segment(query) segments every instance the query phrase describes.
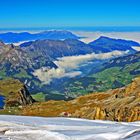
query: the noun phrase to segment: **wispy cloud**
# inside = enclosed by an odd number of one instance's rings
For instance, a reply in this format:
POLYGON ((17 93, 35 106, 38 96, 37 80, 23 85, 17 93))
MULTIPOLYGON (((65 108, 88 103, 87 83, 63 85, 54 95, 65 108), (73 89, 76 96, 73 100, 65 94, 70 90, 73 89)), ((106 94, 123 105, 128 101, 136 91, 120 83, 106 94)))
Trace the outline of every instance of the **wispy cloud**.
POLYGON ((137 51, 140 51, 140 47, 134 46, 132 48, 137 51))

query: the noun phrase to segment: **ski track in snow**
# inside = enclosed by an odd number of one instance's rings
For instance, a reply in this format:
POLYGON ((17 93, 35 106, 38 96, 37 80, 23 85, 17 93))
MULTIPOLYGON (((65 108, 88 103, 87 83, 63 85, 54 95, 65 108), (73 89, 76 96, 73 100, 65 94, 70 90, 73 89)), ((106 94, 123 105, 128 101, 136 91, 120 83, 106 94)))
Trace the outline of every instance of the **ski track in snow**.
POLYGON ((140 122, 127 123, 123 122, 122 123, 118 122, 105 121, 97 120, 88 120, 84 119, 68 118, 54 118, 36 117, 18 116, 0 115, 0 140, 140 140, 140 122))

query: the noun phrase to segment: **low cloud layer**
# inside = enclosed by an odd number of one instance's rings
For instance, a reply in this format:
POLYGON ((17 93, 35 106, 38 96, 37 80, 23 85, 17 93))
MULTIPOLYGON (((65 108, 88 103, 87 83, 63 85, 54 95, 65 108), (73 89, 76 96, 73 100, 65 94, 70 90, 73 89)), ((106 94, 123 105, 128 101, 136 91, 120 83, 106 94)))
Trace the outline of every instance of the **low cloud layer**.
POLYGON ((80 72, 78 68, 86 64, 91 61, 96 60, 102 60, 107 59, 124 55, 128 53, 128 51, 113 51, 113 52, 97 54, 94 53, 90 54, 74 56, 68 56, 60 58, 56 61, 53 62, 59 67, 57 69, 53 68, 49 70, 48 71, 47 67, 44 67, 35 71, 33 74, 39 78, 40 80, 46 84, 49 84, 53 79, 58 78, 68 77, 70 78, 75 77, 82 74, 81 70, 80 72))

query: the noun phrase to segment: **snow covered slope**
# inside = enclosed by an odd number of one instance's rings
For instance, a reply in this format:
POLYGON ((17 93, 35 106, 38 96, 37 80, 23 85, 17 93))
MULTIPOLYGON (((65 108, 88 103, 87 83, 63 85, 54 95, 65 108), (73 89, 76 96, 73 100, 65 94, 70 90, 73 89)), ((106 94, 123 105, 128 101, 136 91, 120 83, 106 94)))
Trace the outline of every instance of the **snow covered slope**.
POLYGON ((0 140, 140 140, 140 122, 128 123, 120 123, 108 121, 90 120, 81 119, 69 118, 48 118, 36 117, 16 116, 12 116, 0 115, 0 140))

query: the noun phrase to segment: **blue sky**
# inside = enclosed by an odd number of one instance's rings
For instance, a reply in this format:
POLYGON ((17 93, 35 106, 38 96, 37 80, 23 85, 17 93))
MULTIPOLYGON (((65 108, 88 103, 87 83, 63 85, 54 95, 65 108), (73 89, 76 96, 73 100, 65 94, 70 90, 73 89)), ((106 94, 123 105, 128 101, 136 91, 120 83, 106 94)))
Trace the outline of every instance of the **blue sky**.
POLYGON ((27 27, 50 27, 54 26, 58 27, 63 26, 140 26, 140 0, 1 0, 0 5, 0 28, 4 28, 4 27, 8 28, 27 27))

